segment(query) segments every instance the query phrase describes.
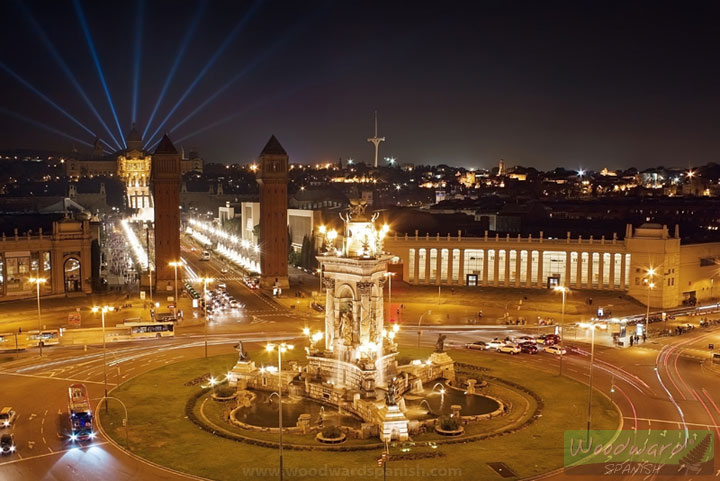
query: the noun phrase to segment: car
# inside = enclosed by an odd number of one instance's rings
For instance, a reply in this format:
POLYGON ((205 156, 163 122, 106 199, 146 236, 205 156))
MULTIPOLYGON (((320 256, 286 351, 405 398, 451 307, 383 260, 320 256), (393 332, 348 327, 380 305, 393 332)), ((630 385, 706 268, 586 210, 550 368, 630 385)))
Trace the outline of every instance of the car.
POLYGON ((476 342, 464 344, 467 349, 481 350, 485 350, 489 347, 487 347, 487 343, 483 341, 476 341, 476 342))
POLYGON ((551 345, 560 343, 561 339, 559 335, 555 334, 544 334, 546 335, 542 335, 537 338, 537 342, 543 344, 547 345, 551 345))
POLYGON ((521 348, 516 344, 505 344, 497 348, 497 352, 508 353, 514 355, 515 355, 521 352, 521 348))
POLYGON ((5 433, 0 436, 0 451, 3 455, 6 454, 10 454, 16 451, 16 447, 14 438, 14 434, 10 433, 5 433))
POLYGON ((536 344, 531 342, 520 343, 520 348, 522 353, 537 354, 538 352, 538 348, 536 344))
POLYGON ((238 309, 240 308, 240 304, 235 300, 231 300, 230 303, 230 308, 234 309, 238 309))
POLYGON ((487 349, 496 349, 506 344, 505 342, 498 339, 499 338, 494 338, 493 340, 488 342, 487 345, 487 349))
POLYGON ((221 292, 226 290, 227 286, 226 283, 222 282, 217 284, 218 288, 221 292))
POLYGON ((535 344, 537 342, 535 338, 534 337, 525 335, 526 336, 521 336, 517 338, 516 337, 516 342, 521 343, 531 343, 535 344))
POLYGON ((3 427, 10 427, 14 422, 17 416, 16 412, 10 407, 4 407, 0 412, 0 425, 3 427))
POLYGON ((565 355, 568 351, 563 347, 559 345, 555 344, 551 345, 549 345, 544 348, 545 352, 547 352, 556 355, 565 355))
POLYGON ((228 273, 229 269, 228 267, 224 265, 221 269, 221 273, 225 274, 228 273))

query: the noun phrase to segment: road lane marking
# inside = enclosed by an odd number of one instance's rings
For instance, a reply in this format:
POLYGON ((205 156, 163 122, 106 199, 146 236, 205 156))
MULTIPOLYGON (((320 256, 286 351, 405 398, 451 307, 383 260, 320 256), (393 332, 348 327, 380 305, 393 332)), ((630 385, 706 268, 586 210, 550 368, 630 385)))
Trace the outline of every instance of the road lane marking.
MULTIPOLYGON (((46 380, 50 379, 55 380, 84 383, 101 384, 105 383, 101 381, 91 381, 80 379, 66 378, 62 378, 56 377, 50 378, 45 376, 28 374, 13 373, 7 372, 2 372, 0 375, 27 377, 46 380)), ((109 385, 115 386, 115 383, 108 382, 109 385)))
MULTIPOLYGON (((681 422, 674 420, 669 420, 649 418, 638 418, 638 421, 642 421, 650 423, 653 422, 664 424, 675 424, 679 427, 682 426, 681 422)), ((704 423, 697 423, 685 422, 689 426, 697 426, 707 428, 720 428, 720 425, 704 423)), ((634 418, 627 416, 623 416, 627 419, 632 419, 634 418)))

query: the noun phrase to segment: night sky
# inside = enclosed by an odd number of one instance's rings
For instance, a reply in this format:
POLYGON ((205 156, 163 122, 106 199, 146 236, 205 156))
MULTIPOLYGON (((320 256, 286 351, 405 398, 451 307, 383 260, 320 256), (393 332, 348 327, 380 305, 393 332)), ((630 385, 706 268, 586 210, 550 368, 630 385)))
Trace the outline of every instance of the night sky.
MULTIPOLYGON (((226 46, 158 133, 169 131, 176 144, 196 147, 208 162, 252 162, 270 135, 275 134, 296 163, 335 161, 340 157, 372 162, 372 111, 379 110, 381 154, 405 162, 491 168, 503 157, 507 165, 579 168, 673 166, 685 167, 718 160, 720 97, 718 10, 712 3, 494 1, 490 2, 248 1, 80 1, 123 133, 132 123, 134 72, 139 5, 142 12, 136 122, 142 134, 187 32, 196 26, 147 134, 154 132, 225 41, 226 46), (221 89, 200 111, 195 109, 221 89)), ((117 139, 118 132, 72 0, 20 2, 3 0, 0 34, 0 62, 111 144, 112 140, 51 54, 27 14, 31 13, 117 139)), ((92 136, 0 68, 0 149, 31 148, 68 151, 74 141, 19 119, 18 114, 92 144, 92 136)), ((75 141, 81 151, 90 148, 75 141)))

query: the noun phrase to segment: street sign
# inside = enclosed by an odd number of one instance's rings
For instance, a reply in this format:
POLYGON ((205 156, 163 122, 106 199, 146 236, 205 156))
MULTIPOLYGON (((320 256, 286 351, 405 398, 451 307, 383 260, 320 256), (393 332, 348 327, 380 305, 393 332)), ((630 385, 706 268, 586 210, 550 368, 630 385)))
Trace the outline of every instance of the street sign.
POLYGON ((81 327, 81 316, 79 312, 72 312, 68 314, 68 326, 73 327, 81 327))
POLYGON ((140 291, 140 298, 141 300, 145 300, 146 296, 146 295, 145 291, 140 291))

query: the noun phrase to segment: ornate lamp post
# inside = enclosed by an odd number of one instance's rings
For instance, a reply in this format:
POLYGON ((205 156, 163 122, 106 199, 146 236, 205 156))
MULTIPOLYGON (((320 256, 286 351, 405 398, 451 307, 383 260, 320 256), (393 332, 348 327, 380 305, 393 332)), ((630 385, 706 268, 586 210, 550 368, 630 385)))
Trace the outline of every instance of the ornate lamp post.
POLYGON ((36 277, 38 278, 31 278, 28 280, 36 285, 37 301, 37 308, 38 330, 38 341, 40 357, 42 357, 42 349, 43 345, 42 334, 41 311, 40 304, 40 285, 45 283, 48 279, 36 277))
POLYGON ((174 268, 174 291, 175 299, 174 297, 175 309, 175 314, 177 318, 178 306, 178 288, 177 284, 178 280, 177 269, 185 264, 181 261, 173 261, 168 264, 174 268))
MULTIPOLYGON (((569 288, 562 286, 555 286, 554 291, 562 293, 562 299, 561 322, 560 330, 561 336, 561 340, 564 335, 565 306, 566 302, 566 295, 569 291, 569 288)), ((560 362, 559 375, 562 376, 563 357, 562 350, 561 351, 560 358, 560 362)))
POLYGON ((108 408, 108 404, 107 399, 108 395, 107 380, 107 372, 106 349, 105 322, 105 313, 113 309, 109 306, 95 306, 90 310, 94 313, 101 312, 102 326, 103 352, 103 360, 104 382, 104 389, 105 407, 107 412, 108 408))
POLYGON ((282 412, 282 354, 294 348, 294 346, 289 344, 283 343, 277 345, 270 343, 266 345, 266 351, 271 352, 277 349, 278 357, 278 380, 279 418, 278 422, 279 424, 279 464, 280 480, 282 481, 283 477, 283 435, 282 412))

